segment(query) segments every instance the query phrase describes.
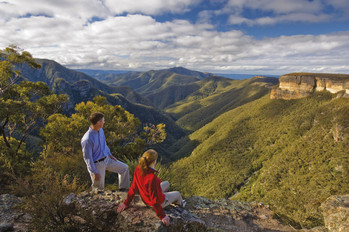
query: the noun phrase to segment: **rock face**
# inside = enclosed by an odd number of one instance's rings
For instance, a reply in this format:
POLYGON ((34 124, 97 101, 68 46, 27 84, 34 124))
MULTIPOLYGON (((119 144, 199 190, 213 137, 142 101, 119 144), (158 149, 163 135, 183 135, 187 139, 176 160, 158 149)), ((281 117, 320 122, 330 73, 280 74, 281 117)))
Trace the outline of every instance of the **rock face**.
POLYGON ((73 84, 73 89, 78 92, 79 92, 82 97, 87 97, 88 94, 91 88, 91 85, 89 81, 85 80, 81 80, 79 81, 78 81, 73 84))
POLYGON ((21 203, 21 199, 9 194, 4 194, 0 195, 0 232, 10 231, 14 231, 21 232, 27 231, 28 226, 31 220, 31 217, 27 214, 23 213, 20 209, 15 207, 20 203, 21 203))
POLYGON ((284 225, 277 220, 273 218, 273 214, 267 205, 261 203, 251 202, 252 203, 235 201, 225 199, 221 199, 212 201, 203 197, 194 196, 187 199, 187 209, 191 212, 195 214, 200 218, 205 221, 208 231, 213 231, 246 232, 290 232, 295 230, 292 227, 284 225))
POLYGON ((333 196, 329 197, 326 201, 322 203, 321 207, 323 212, 324 218, 325 227, 330 231, 333 232, 348 232, 349 230, 349 195, 346 195, 342 196, 333 196))
MULTIPOLYGON (((119 192, 106 191, 95 193, 84 192, 78 195, 72 193, 65 197, 63 202, 69 209, 64 219, 65 224, 78 231, 136 231, 187 232, 222 231, 245 232, 270 232, 293 231, 290 227, 283 225, 277 220, 272 218, 272 212, 269 207, 259 203, 249 203, 233 201, 225 199, 213 201, 203 197, 194 196, 187 199, 187 204, 185 208, 173 206, 165 207, 165 212, 171 219, 171 225, 168 227, 164 226, 151 207, 146 206, 137 194, 129 208, 119 214, 116 211, 118 204, 124 201, 127 193, 119 192)), ((26 227, 23 226, 22 219, 25 214, 18 212, 18 209, 12 208, 18 201, 16 197, 7 194, 4 198, 6 207, 0 208, 1 221, 0 232, 7 231, 28 231, 30 221, 30 217, 27 215, 26 227)))
POLYGON ((119 214, 116 211, 118 204, 124 201, 127 194, 122 192, 105 191, 94 194, 84 192, 76 196, 73 194, 68 195, 65 199, 65 203, 68 205, 72 205, 78 210, 78 214, 70 216, 67 220, 72 223, 79 224, 78 227, 83 231, 146 231, 164 231, 173 232, 177 231, 190 232, 196 232, 207 231, 205 223, 196 216, 192 214, 187 210, 183 208, 174 206, 170 206, 165 209, 165 213, 171 218, 171 224, 168 228, 162 224, 161 220, 157 217, 153 208, 146 206, 142 201, 139 196, 136 196, 129 208, 119 214))
POLYGON ((279 86, 277 89, 273 89, 271 93, 271 99, 285 99, 287 100, 292 99, 296 99, 306 97, 313 93, 315 91, 322 91, 326 90, 332 93, 340 93, 340 97, 349 98, 349 75, 337 74, 327 74, 305 73, 293 73, 284 75, 279 78, 279 86))
POLYGON ((69 220, 73 220, 73 223, 80 223, 79 227, 86 231, 162 231, 175 232, 179 231, 186 232, 222 231, 247 232, 283 232, 294 231, 291 227, 283 225, 278 221, 272 217, 272 212, 269 207, 259 203, 250 203, 234 201, 224 199, 213 201, 203 197, 194 196, 187 199, 187 204, 185 208, 171 205, 165 209, 165 213, 171 218, 171 226, 165 227, 156 215, 153 209, 145 205, 142 201, 139 196, 136 196, 131 206, 127 209, 119 214, 115 213, 118 204, 124 201, 127 193, 106 191, 95 194, 85 192, 78 195, 71 194, 65 198, 66 204, 73 205, 77 208, 79 213, 71 216, 69 220))
MULTIPOLYGON (((151 207, 146 206, 137 194, 129 208, 119 214, 116 211, 118 204, 124 201, 127 193, 121 192, 106 191, 95 193, 84 192, 78 195, 72 193, 64 198, 63 204, 70 208, 69 213, 65 215, 64 222, 65 225, 71 225, 71 231, 97 232, 98 231, 131 231, 146 232, 150 231, 173 232, 177 231, 186 232, 213 231, 246 232, 287 232, 296 231, 291 226, 284 225, 277 220, 273 218, 273 214, 269 207, 261 203, 251 202, 252 203, 234 201, 223 199, 212 201, 206 198, 195 196, 187 198, 187 204, 185 208, 173 206, 170 206, 165 209, 166 214, 171 218, 171 225, 168 227, 164 226, 151 207)), ((349 232, 349 195, 343 196, 330 196, 321 206, 323 212, 325 225, 311 229, 303 229, 302 232, 349 232)), ((22 200, 12 195, 4 194, 0 196, 0 232, 11 231, 23 232, 30 231, 29 227, 32 218, 15 206, 22 200)))

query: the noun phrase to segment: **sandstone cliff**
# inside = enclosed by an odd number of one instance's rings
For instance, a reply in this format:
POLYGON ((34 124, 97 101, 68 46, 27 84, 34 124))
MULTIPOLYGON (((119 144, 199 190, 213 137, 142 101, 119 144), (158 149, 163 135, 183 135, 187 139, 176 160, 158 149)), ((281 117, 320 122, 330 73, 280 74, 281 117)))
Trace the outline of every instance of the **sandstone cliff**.
POLYGON ((292 99, 296 99, 306 97, 313 93, 315 91, 322 91, 326 90, 332 93, 338 93, 338 96, 341 97, 349 98, 349 75, 339 74, 329 74, 307 73, 292 73, 281 76, 279 79, 279 87, 272 90, 271 95, 271 99, 285 99, 287 100, 292 99))

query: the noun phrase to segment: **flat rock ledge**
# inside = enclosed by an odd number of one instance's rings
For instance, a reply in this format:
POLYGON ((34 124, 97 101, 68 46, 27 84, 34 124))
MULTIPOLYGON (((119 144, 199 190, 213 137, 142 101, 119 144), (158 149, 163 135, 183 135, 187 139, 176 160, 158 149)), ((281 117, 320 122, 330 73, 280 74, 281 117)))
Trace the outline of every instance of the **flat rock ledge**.
POLYGON ((283 232, 294 231, 291 227, 281 224, 278 220, 273 219, 272 212, 269 207, 261 203, 250 203, 234 201, 223 199, 212 201, 204 197, 195 196, 187 198, 187 205, 183 208, 178 206, 172 205, 165 208, 165 212, 171 219, 171 225, 168 227, 164 226, 157 216, 152 208, 145 205, 137 194, 131 206, 120 214, 116 213, 117 206, 126 199, 126 193, 120 192, 105 191, 105 192, 92 193, 84 192, 77 196, 73 194, 68 195, 64 200, 67 205, 73 205, 79 214, 71 216, 70 223, 81 223, 75 227, 80 227, 84 231, 152 231, 185 232, 224 231, 245 232, 283 232))
POLYGON ((295 230, 291 227, 283 224, 273 217, 273 213, 270 209, 269 206, 258 202, 243 202, 226 199, 210 200, 204 197, 192 196, 187 199, 187 204, 186 208, 192 213, 196 214, 200 218, 205 221, 208 231, 223 232, 223 231, 236 232, 294 232, 295 230))
MULTIPOLYGON (((137 194, 133 201, 131 207, 118 214, 116 210, 119 204, 125 200, 127 194, 123 192, 113 191, 102 191, 100 192, 83 192, 77 195, 71 193, 64 198, 64 204, 68 210, 64 220, 66 224, 70 224, 77 231, 95 232, 100 231, 140 231, 145 232, 149 231, 170 232, 191 232, 206 231, 221 232, 225 231, 234 232, 278 232, 299 231, 274 219, 273 214, 266 204, 255 202, 242 202, 223 199, 212 201, 206 198, 195 196, 187 198, 187 204, 184 208, 172 205, 165 208, 165 212, 171 219, 171 225, 168 227, 164 226, 151 207, 146 206, 137 194)), ((332 196, 322 203, 321 207, 324 217, 324 226, 308 229, 299 230, 302 232, 349 232, 349 195, 332 196)), ((30 231, 29 226, 31 222, 31 216, 22 212, 21 208, 17 207, 23 199, 9 194, 4 194, 0 196, 0 232, 14 231, 19 232, 23 232, 30 231)))
POLYGON ((63 201, 68 205, 72 205, 76 208, 78 213, 77 215, 73 215, 68 219, 70 223, 78 224, 82 231, 143 231, 157 231, 176 232, 180 231, 187 232, 195 232, 208 231, 204 221, 192 214, 187 210, 181 207, 171 205, 165 208, 165 212, 171 219, 171 224, 167 227, 162 224, 161 220, 157 217, 153 208, 145 205, 142 201, 139 196, 136 195, 130 207, 124 211, 118 214, 116 211, 118 205, 126 199, 127 193, 121 192, 103 191, 105 192, 92 193, 84 192, 76 196, 76 195, 72 193, 67 196, 63 201))

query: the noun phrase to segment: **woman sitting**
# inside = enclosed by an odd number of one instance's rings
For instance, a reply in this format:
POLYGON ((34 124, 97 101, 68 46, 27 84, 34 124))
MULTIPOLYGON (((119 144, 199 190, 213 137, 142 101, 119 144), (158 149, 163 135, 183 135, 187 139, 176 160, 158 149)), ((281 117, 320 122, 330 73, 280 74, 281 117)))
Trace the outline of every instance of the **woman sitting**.
POLYGON ((178 191, 168 192, 169 186, 170 185, 168 181, 161 182, 161 180, 154 174, 158 172, 154 168, 157 161, 158 155, 156 151, 152 149, 145 152, 140 159, 139 163, 134 172, 134 176, 132 184, 128 192, 127 199, 122 203, 118 207, 117 212, 119 213, 125 209, 128 208, 136 193, 140 193, 140 195, 144 203, 148 205, 153 207, 157 215, 167 227, 170 225, 170 219, 164 212, 163 208, 173 203, 178 204, 176 205, 184 206, 185 202, 182 199, 181 195, 178 191))

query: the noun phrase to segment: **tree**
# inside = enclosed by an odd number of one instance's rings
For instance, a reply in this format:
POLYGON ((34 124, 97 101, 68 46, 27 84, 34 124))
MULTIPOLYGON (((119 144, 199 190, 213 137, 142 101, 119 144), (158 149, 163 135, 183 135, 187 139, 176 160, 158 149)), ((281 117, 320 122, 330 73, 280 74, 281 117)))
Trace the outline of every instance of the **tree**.
POLYGON ((0 51, 1 60, 0 71, 0 140, 0 165, 2 174, 6 174, 5 176, 11 174, 15 176, 22 173, 25 173, 24 168, 29 166, 32 155, 28 153, 23 145, 30 135, 37 133, 39 127, 43 125, 48 117, 52 114, 60 112, 62 104, 67 101, 67 95, 58 95, 52 94, 47 84, 40 82, 35 83, 26 81, 20 81, 21 76, 19 71, 14 69, 16 64, 25 63, 35 68, 39 68, 41 65, 35 62, 30 53, 23 51, 20 54, 20 49, 14 46, 9 47, 0 51))
POLYGON ((14 69, 15 65, 24 63, 28 64, 31 68, 39 68, 42 66, 37 63, 30 53, 26 51, 22 51, 21 49, 14 45, 10 45, 10 46, 0 51, 0 61, 1 59, 0 66, 0 96, 4 94, 4 92, 8 89, 18 81, 21 75, 20 71, 14 69))
POLYGON ((68 174, 79 178, 82 182, 89 181, 85 166, 82 157, 80 140, 89 127, 90 123, 88 119, 90 114, 94 112, 100 112, 104 114, 105 118, 104 130, 107 144, 110 149, 112 154, 118 158, 132 160, 138 157, 142 153, 146 146, 156 144, 164 141, 166 137, 165 124, 151 125, 146 125, 142 130, 140 121, 131 114, 118 105, 114 106, 107 104, 106 97, 98 96, 91 101, 79 103, 75 107, 76 113, 69 117, 61 114, 54 114, 49 117, 47 125, 41 129, 40 135, 45 139, 45 150, 42 158, 46 159, 51 165, 55 167, 55 170, 61 172, 63 175, 68 174))

